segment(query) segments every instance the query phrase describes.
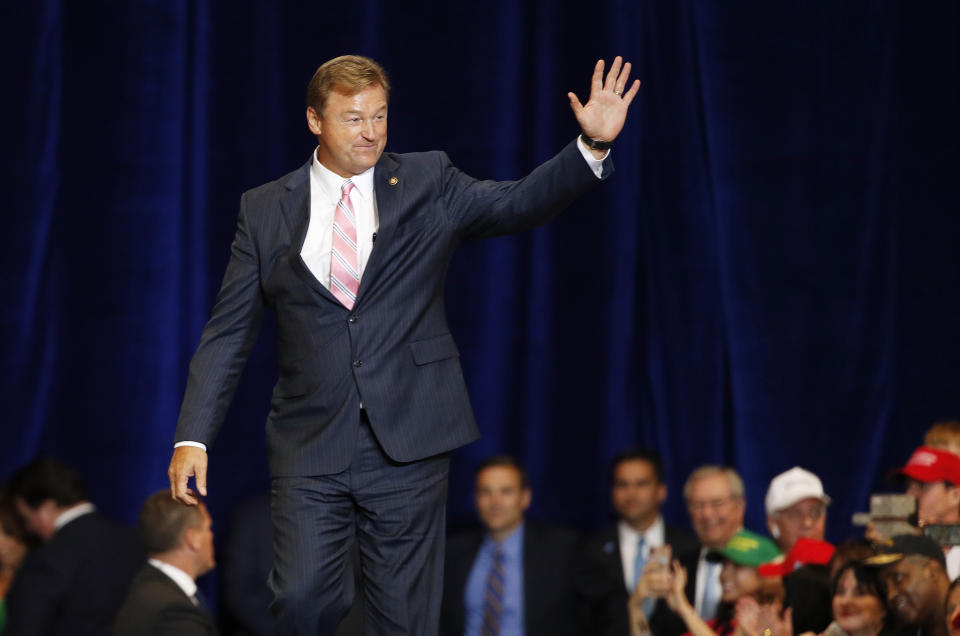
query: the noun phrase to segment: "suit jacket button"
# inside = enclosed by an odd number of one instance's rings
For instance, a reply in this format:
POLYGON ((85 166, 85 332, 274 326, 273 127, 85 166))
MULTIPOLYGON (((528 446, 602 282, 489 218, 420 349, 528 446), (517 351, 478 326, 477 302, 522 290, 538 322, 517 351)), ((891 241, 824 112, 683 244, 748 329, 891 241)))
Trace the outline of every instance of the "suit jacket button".
POLYGON ((357 318, 356 315, 350 315, 348 319, 348 322, 352 324, 356 322, 357 318))
POLYGON ((363 362, 359 359, 353 361, 353 366, 357 368, 362 367, 363 362))

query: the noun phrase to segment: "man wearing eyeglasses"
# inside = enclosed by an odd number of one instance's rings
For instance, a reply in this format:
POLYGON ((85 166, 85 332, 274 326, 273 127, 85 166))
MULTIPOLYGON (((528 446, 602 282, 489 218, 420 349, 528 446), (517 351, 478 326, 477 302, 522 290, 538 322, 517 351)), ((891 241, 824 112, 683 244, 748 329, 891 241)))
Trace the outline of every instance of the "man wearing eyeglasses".
MULTIPOLYGON (((772 478, 765 497, 765 507, 769 532, 784 554, 789 554, 800 538, 824 542, 826 510, 831 500, 825 493, 821 481, 815 474, 800 467, 794 467, 772 478)), ((814 632, 821 633, 831 621, 831 591, 827 561, 832 552, 820 552, 821 560, 805 558, 802 566, 783 576, 783 584, 793 609, 794 633, 814 632)))
POLYGON ((688 574, 686 596, 693 601, 697 614, 705 620, 715 618, 718 605, 722 595, 719 578, 720 570, 719 563, 707 561, 705 557, 709 549, 721 550, 742 527, 746 506, 743 481, 733 468, 707 465, 696 469, 688 478, 684 488, 684 495, 693 528, 703 548, 688 555, 678 555, 688 574))
POLYGON ((824 492, 821 480, 814 474, 800 467, 794 467, 776 476, 771 482, 765 497, 768 530, 784 554, 788 553, 800 537, 824 541, 826 509, 831 500, 824 492))

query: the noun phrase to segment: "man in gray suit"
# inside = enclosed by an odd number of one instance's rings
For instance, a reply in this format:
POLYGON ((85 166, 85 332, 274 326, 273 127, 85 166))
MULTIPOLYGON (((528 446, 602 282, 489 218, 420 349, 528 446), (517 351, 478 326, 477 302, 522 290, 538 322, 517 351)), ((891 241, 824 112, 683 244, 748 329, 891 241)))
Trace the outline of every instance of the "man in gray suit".
POLYGON ((616 57, 605 79, 603 60, 594 68, 589 101, 583 106, 573 93, 567 94, 583 135, 525 178, 514 182, 477 181, 456 169, 444 153, 385 154, 389 84, 383 69, 369 58, 345 55, 322 64, 308 86, 306 119, 319 144, 308 162, 297 171, 243 194, 231 257, 217 301, 191 365, 169 472, 174 497, 190 504, 196 501, 186 482, 195 475, 197 491, 206 495, 207 448, 215 437, 257 333, 264 306, 277 312, 279 372, 266 427, 272 490, 275 560, 271 581, 278 632, 286 634, 331 634, 351 603, 353 591, 349 549, 356 535, 360 547, 366 628, 369 633, 436 634, 442 587, 444 520, 449 451, 478 437, 455 345, 446 323, 443 295, 445 275, 454 250, 463 240, 518 232, 544 223, 610 172, 607 150, 622 128, 640 81, 629 82, 630 65, 616 57))

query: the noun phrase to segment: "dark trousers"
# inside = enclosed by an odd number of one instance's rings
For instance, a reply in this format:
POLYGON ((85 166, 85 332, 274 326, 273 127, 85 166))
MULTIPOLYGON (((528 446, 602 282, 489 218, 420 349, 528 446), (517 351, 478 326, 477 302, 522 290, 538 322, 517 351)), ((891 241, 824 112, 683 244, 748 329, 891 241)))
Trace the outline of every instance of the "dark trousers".
POLYGON ((437 633, 441 598, 449 453, 402 465, 387 458, 363 415, 354 456, 347 470, 330 476, 273 478, 271 508, 274 531, 275 560, 269 583, 276 599, 270 608, 275 615, 276 633, 286 636, 332 635, 352 604, 355 590, 353 567, 348 554, 355 539, 360 547, 361 589, 364 596, 364 635, 433 635, 437 633))

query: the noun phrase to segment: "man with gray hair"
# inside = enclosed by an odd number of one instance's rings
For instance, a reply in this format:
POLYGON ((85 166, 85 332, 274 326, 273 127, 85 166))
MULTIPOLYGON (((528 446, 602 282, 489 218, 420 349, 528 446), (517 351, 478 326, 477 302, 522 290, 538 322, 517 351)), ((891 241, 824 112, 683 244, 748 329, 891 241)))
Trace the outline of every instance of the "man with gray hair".
POLYGON ((210 614, 200 603, 195 579, 213 568, 215 563, 211 517, 203 504, 190 506, 173 499, 168 489, 149 496, 141 511, 139 521, 140 535, 149 557, 148 562, 134 578, 125 601, 118 612, 113 632, 113 636, 214 636, 217 632, 210 614))
POLYGON ((719 577, 721 564, 705 559, 708 550, 721 550, 735 534, 742 529, 746 507, 743 482, 740 476, 733 468, 706 464, 694 470, 686 481, 683 492, 693 528, 702 546, 700 550, 679 556, 688 573, 686 595, 694 605, 698 615, 707 620, 715 617, 722 593, 719 577))

